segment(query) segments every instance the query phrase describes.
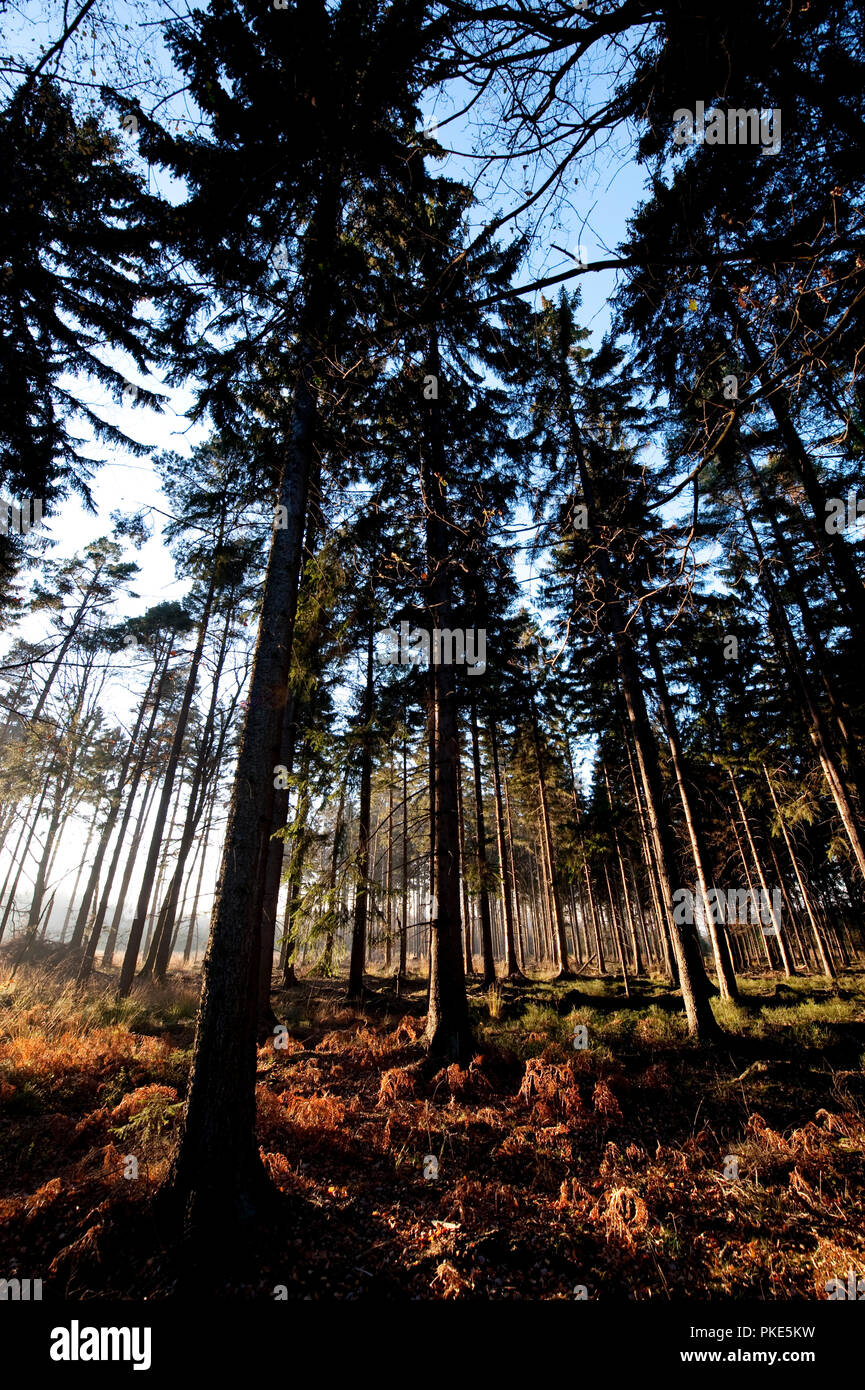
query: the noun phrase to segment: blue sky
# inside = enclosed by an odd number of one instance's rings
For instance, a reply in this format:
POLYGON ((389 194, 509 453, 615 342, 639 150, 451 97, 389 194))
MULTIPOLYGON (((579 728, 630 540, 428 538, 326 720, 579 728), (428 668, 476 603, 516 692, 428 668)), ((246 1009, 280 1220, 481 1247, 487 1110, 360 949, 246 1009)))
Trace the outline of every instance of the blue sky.
MULTIPOLYGON (((632 160, 627 130, 579 161, 579 180, 573 172, 557 207, 537 221, 534 211, 508 223, 501 236, 507 240, 513 230, 532 231, 531 250, 519 278, 519 284, 562 272, 572 263, 563 251, 578 253, 588 262, 607 257, 624 237, 627 219, 643 195, 644 173, 632 160)), ((100 464, 91 487, 98 513, 89 513, 75 496, 70 496, 46 523, 56 558, 73 554, 94 538, 111 532, 110 512, 153 508, 154 536, 138 553, 130 552, 142 570, 134 588, 136 597, 118 602, 118 615, 137 613, 156 603, 184 596, 188 583, 175 580, 171 557, 159 534, 159 511, 167 508, 150 461, 122 449, 107 449, 93 440, 86 453, 100 464)), ((99 105, 98 86, 104 74, 124 69, 119 83, 146 80, 157 95, 180 86, 163 49, 156 20, 164 9, 132 0, 107 1, 95 10, 98 23, 95 37, 85 25, 69 49, 63 70, 79 100, 99 105)), ((482 124, 462 118, 444 125, 447 115, 465 101, 465 92, 453 88, 425 105, 425 120, 439 119, 438 140, 459 152, 433 164, 434 170, 477 184, 476 227, 520 204, 527 186, 538 187, 543 172, 517 160, 496 189, 484 171, 491 148, 482 124)), ((194 382, 170 392, 163 412, 111 400, 97 384, 87 383, 82 392, 94 409, 154 452, 170 449, 184 456, 208 435, 206 424, 192 426, 186 414, 192 404, 194 382)), ((48 5, 27 3, 4 18, 3 51, 30 60, 61 32, 63 7, 54 0, 48 5)), ((608 302, 617 282, 614 271, 579 276, 583 300, 581 317, 596 341, 610 326, 608 302)), ((128 671, 119 671, 108 707, 122 718, 130 704, 128 671)), ((169 97, 161 111, 169 120, 184 123, 196 117, 183 93, 169 97)), ((148 179, 170 198, 180 194, 164 174, 146 166, 148 179)), ((43 635, 41 618, 24 623, 20 634, 34 639, 43 635)), ((602 77, 587 87, 587 101, 598 100, 605 88, 602 77)), ((143 382, 132 369, 123 372, 133 384, 161 387, 160 381, 143 382)), ((534 572, 522 558, 517 573, 526 582, 534 572)), ((133 159, 137 157, 135 135, 124 133, 133 159)), ((535 584, 523 582, 522 591, 529 600, 535 584)), ((71 836, 66 853, 70 865, 75 861, 71 836)))
MULTIPOLYGON (((626 139, 621 136, 580 162, 580 181, 565 189, 564 207, 544 218, 534 232, 531 251, 520 279, 523 283, 568 269, 569 261, 555 246, 582 254, 589 262, 608 255, 623 237, 627 219, 643 193, 643 172, 629 159, 626 139)), ((126 63, 126 52, 134 54, 132 76, 145 77, 156 90, 173 91, 180 85, 162 45, 155 21, 165 10, 128 0, 97 7, 97 37, 91 37, 86 23, 73 44, 63 71, 75 76, 78 97, 98 103, 96 89, 105 70, 116 80, 117 65, 126 63), (105 42, 101 41, 106 16, 116 17, 105 42)), ((69 554, 110 529, 110 511, 165 506, 151 463, 122 449, 108 449, 94 441, 86 453, 100 464, 92 489, 98 515, 91 515, 77 498, 71 496, 47 523, 48 532, 57 543, 55 554, 69 554)), ((164 412, 112 400, 92 382, 85 387, 86 400, 101 415, 156 452, 170 448, 183 456, 208 435, 206 424, 191 425, 185 414, 193 400, 193 387, 171 390, 164 412)), ((440 143, 461 152, 435 164, 436 170, 472 182, 482 169, 483 159, 471 157, 478 130, 465 118, 445 125, 448 114, 465 102, 465 91, 455 87, 425 105, 426 120, 438 119, 440 143)), ((60 33, 64 7, 54 0, 49 5, 28 3, 4 19, 4 49, 29 59, 60 33)), ((142 568, 139 597, 129 611, 141 611, 147 604, 181 596, 186 585, 175 582, 171 560, 157 533, 135 558, 142 568)), ((597 338, 609 327, 608 300, 615 287, 615 272, 605 271, 579 277, 584 321, 597 338)), ((509 182, 515 191, 490 194, 488 178, 478 187, 477 225, 517 204, 526 189, 525 178, 541 179, 541 170, 524 170, 518 160, 509 182)), ((174 95, 161 108, 168 119, 184 123, 194 115, 184 94, 174 95)), ((177 195, 162 172, 148 167, 148 176, 168 197, 177 195)), ((125 373, 133 384, 161 387, 160 381, 144 382, 132 368, 125 373)), ((526 231, 534 212, 505 227, 503 237, 516 225, 526 231)), ((590 83, 588 100, 600 98, 602 82, 593 93, 590 83)), ((134 152, 135 136, 123 135, 134 152)))

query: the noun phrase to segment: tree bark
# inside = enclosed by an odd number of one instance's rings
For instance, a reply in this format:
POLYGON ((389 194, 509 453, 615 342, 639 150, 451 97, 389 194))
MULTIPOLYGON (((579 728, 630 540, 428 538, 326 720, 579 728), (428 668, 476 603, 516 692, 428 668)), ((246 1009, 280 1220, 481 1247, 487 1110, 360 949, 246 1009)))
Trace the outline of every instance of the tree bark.
MULTIPOLYGON (((145 789, 124 868, 117 900, 101 962, 104 968, 111 968, 129 886, 143 837, 146 822, 152 806, 152 798, 157 785, 155 776, 151 775, 146 780, 145 789)), ((103 893, 102 900, 107 909, 108 893, 108 883, 103 893)), ((101 926, 98 914, 92 930, 93 935, 101 926)), ((128 803, 131 810, 132 801, 128 803)))
MULTIPOLYGON (((196 1231, 246 1220, 268 1205, 272 1191, 261 1164, 255 1134, 255 1089, 259 948, 259 925, 250 909, 271 835, 274 768, 279 764, 302 551, 315 424, 313 335, 306 333, 302 339, 291 429, 278 496, 287 525, 274 525, 244 727, 241 736, 206 957, 188 1091, 178 1145, 158 1202, 196 1231)), ((326 249, 319 244, 320 280, 325 277, 326 249)), ((311 318, 318 323, 316 295, 311 292, 311 318)))
POLYGON ((373 621, 370 615, 367 635, 365 683, 360 705, 358 720, 361 743, 361 773, 358 818, 358 839, 355 860, 356 885, 353 928, 348 985, 348 999, 359 1000, 363 994, 369 907, 370 835, 372 762, 373 745, 372 730, 374 687, 374 634, 373 621))
POLYGON ((650 835, 655 849, 660 893, 677 962, 680 989, 691 1036, 711 1041, 721 1035, 709 1003, 709 984, 703 965, 695 930, 685 924, 684 931, 675 920, 673 904, 673 885, 681 883, 672 828, 665 811, 662 780, 657 747, 651 732, 638 665, 631 640, 625 624, 621 600, 616 592, 612 568, 598 525, 593 481, 583 447, 574 411, 566 353, 561 362, 561 391, 568 422, 571 449, 575 457, 587 513, 588 529, 593 545, 593 559, 600 583, 604 617, 614 643, 621 684, 645 796, 650 835))
POLYGON ((486 834, 476 702, 472 699, 470 710, 473 775, 476 819, 476 855, 479 886, 478 890, 483 966, 483 985, 488 988, 496 981, 496 973, 492 934, 488 885, 488 868, 486 850, 486 834))
MULTIPOLYGON (((771 904, 772 901, 761 860, 758 854, 749 823, 733 774, 728 769, 728 774, 733 790, 742 823, 749 845, 762 890, 765 896, 765 901, 771 904)), ((789 978, 793 973, 790 963, 782 925, 772 906, 772 916, 775 936, 785 976, 789 978)))
POLYGON ((768 785, 774 806, 781 828, 787 850, 808 916, 818 954, 826 976, 834 979, 836 974, 806 886, 799 868, 785 820, 782 814, 771 778, 764 763, 762 769, 768 785))
POLYGON ((642 608, 643 618, 650 658, 655 675, 660 714, 669 745, 673 769, 687 830, 698 888, 704 904, 706 926, 712 946, 719 988, 722 998, 738 1000, 739 992, 729 953, 729 948, 723 923, 718 922, 709 900, 709 886, 706 868, 707 853, 703 831, 693 806, 686 779, 682 749, 662 662, 656 641, 648 606, 645 602, 642 608))
POLYGON ((504 930, 505 978, 513 980, 524 979, 517 957, 515 940, 513 906, 511 899, 511 869, 509 861, 503 806, 499 752, 495 721, 490 719, 487 728, 490 746, 496 821, 496 833, 499 869, 502 916, 504 930))
MULTIPOLYGON (((442 652, 439 631, 451 627, 450 550, 447 532, 447 500, 443 481, 446 471, 440 402, 437 397, 427 403, 427 438, 422 461, 422 487, 426 517, 427 569, 427 609, 431 623, 431 675, 434 739, 434 868, 429 997, 426 1037, 429 1056, 441 1062, 469 1062, 474 1044, 469 1018, 463 961, 460 900, 459 831, 457 796, 458 731, 454 667, 435 659, 442 652)), ((429 371, 444 390, 437 336, 430 335, 429 371)))
MULTIPOLYGON (((123 793, 129 774, 148 706, 153 693, 158 674, 158 664, 154 663, 146 691, 139 707, 134 729, 127 744, 123 760, 89 877, 78 913, 70 945, 75 949, 83 941, 90 909, 97 890, 103 862, 119 816, 123 793)), ((90 966, 85 969, 83 960, 79 974, 79 982, 88 977, 90 966)), ((92 962, 93 953, 88 944, 84 959, 92 962)), ((120 833, 120 842, 125 829, 125 824, 120 833)))
POLYGON ((179 765, 190 712, 216 591, 215 565, 210 577, 199 623, 198 637, 194 648, 166 767, 141 886, 121 970, 118 992, 119 997, 126 997, 131 989, 136 969, 140 944, 158 866, 161 845, 173 792, 176 773, 179 765))
POLYGON ((166 897, 160 912, 160 928, 154 946, 154 950, 141 974, 152 972, 158 982, 164 982, 170 958, 180 892, 187 861, 202 814, 206 797, 208 768, 216 721, 219 687, 227 651, 229 635, 234 615, 234 605, 229 598, 212 676, 211 695, 195 761, 190 785, 186 813, 177 858, 166 897))
MULTIPOLYGON (((802 484, 813 514, 814 524, 812 536, 820 554, 829 558, 828 572, 834 575, 838 595, 846 612, 849 626, 861 647, 865 636, 865 588, 849 547, 838 532, 825 532, 826 495, 811 458, 794 424, 786 390, 783 385, 775 385, 771 390, 767 389, 766 401, 775 419, 779 434, 790 461, 802 484)), ((760 354, 749 327, 727 285, 717 287, 729 317, 742 343, 745 358, 751 371, 756 374, 764 389, 769 387, 769 371, 760 354)))

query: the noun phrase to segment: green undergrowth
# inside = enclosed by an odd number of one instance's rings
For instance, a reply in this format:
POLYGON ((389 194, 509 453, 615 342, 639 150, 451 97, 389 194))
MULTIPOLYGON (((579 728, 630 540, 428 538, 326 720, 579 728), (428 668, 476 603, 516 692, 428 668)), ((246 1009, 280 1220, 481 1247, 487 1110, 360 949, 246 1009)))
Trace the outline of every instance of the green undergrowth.
MULTIPOLYGON (((473 1001, 473 1015, 484 1042, 510 1052, 522 1060, 541 1055, 549 1048, 573 1049, 576 1026, 585 1025, 591 1045, 628 1053, 681 1048, 689 1043, 686 1020, 679 1000, 659 981, 633 981, 630 998, 625 998, 621 982, 583 981, 576 983, 545 983, 515 987, 502 1004, 500 1017, 490 1017, 481 995, 473 1001), (571 1002, 575 993, 581 997, 577 1004, 571 1002)), ((860 975, 849 973, 835 987, 823 977, 795 977, 787 983, 748 978, 740 981, 740 999, 736 1002, 715 997, 711 1003, 714 1014, 728 1042, 761 1042, 788 1052, 800 1050, 818 1053, 841 1044, 851 1025, 865 1021, 865 986, 860 975)))

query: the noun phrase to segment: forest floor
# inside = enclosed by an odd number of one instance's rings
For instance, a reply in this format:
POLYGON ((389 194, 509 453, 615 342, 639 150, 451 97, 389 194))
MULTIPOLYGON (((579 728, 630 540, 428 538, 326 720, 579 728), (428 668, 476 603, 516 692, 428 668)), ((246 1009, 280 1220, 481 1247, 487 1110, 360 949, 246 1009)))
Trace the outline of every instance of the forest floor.
MULTIPOLYGON (((453 1065, 427 1082, 418 1077, 426 987, 416 978, 397 1000, 393 982, 369 977, 374 993, 360 1008, 344 1002, 345 983, 308 978, 273 1003, 288 1032, 259 1050, 258 1119, 261 1153, 282 1198, 282 1218, 255 1235, 240 1262, 218 1275, 210 1291, 227 1298, 562 1299, 624 1297, 638 1300, 826 1298, 825 1281, 865 1271, 865 976, 847 972, 832 987, 826 979, 745 977, 741 1004, 713 1003, 727 1036, 720 1046, 701 1050, 687 1039, 679 998, 657 981, 633 981, 630 1001, 615 982, 501 984, 490 993, 470 982, 477 1055, 467 1070, 453 1065)), ((191 1050, 197 991, 195 977, 176 974, 165 990, 147 989, 117 1004, 105 976, 84 999, 39 967, 0 987, 0 1277, 42 1278, 47 1299, 170 1297, 180 1289, 178 1252, 159 1236, 148 1201, 166 1169, 178 1123, 191 1050)))

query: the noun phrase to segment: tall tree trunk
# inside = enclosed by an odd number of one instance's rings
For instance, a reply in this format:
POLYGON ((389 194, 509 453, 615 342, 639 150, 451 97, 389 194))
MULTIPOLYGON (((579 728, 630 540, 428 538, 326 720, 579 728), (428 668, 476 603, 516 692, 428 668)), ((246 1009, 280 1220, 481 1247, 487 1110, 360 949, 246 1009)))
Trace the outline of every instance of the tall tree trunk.
POLYGON ((145 975, 152 972, 159 983, 164 981, 169 963, 179 898, 187 861, 202 814, 207 790, 206 781, 216 722, 219 690, 232 622, 235 615, 235 606, 230 596, 226 603, 226 612, 211 680, 211 695, 192 772, 185 817, 176 861, 165 900, 160 911, 160 927, 154 950, 141 973, 145 975))
POLYGON ((40 919, 42 902, 48 880, 48 872, 57 833, 63 815, 65 802, 74 778, 74 773, 81 747, 77 734, 86 684, 93 662, 92 656, 85 665, 84 676, 66 730, 64 742, 61 746, 50 776, 54 786, 54 802, 44 840, 35 878, 27 925, 29 930, 36 927, 40 919))
POLYGON ((725 286, 717 285, 727 313, 739 336, 749 368, 757 375, 765 392, 766 402, 772 412, 785 450, 801 482, 813 514, 814 524, 811 534, 819 553, 830 560, 828 572, 834 576, 836 590, 846 613, 850 628, 860 645, 865 639, 865 587, 856 567, 852 552, 839 532, 826 532, 826 495, 813 462, 793 422, 787 390, 783 385, 770 382, 769 369, 761 356, 749 327, 732 293, 725 286))
MULTIPOLYGON (((746 855, 734 820, 731 815, 730 822, 736 841, 749 893, 749 899, 752 903, 757 900, 746 855)), ((774 964, 767 937, 758 924, 756 928, 756 933, 759 937, 765 959, 770 970, 774 970, 774 964)))
POLYGON ((472 756, 476 819, 476 853, 479 887, 478 891, 483 965, 483 985, 488 987, 495 983, 496 974, 492 935, 488 886, 488 870, 486 850, 486 835, 476 703, 473 699, 470 708, 472 756))
POLYGON ((193 653, 164 774, 162 787, 138 898, 121 969, 118 997, 126 997, 131 989, 137 964, 140 944, 153 890, 164 832, 174 789, 175 778, 181 757, 182 749, 216 592, 216 567, 214 563, 199 622, 198 635, 193 653))
POLYGON ((626 997, 631 997, 619 920, 606 862, 604 862, 604 874, 606 882, 611 921, 616 949, 623 981, 624 993, 626 997))
MULTIPOLYGON (((64 944, 68 926, 70 921, 81 877, 87 862, 90 847, 96 826, 96 818, 95 813, 88 823, 88 829, 84 847, 81 855, 81 859, 76 872, 61 930, 60 943, 64 944)), ((105 829, 104 826, 100 838, 100 846, 104 841, 105 829)))
MULTIPOLYGON (((285 938, 282 965, 282 988, 290 988, 297 984, 294 962, 297 952, 298 918, 303 888, 303 879, 309 842, 308 819, 311 803, 308 781, 311 750, 309 743, 305 743, 301 762, 300 787, 295 815, 283 927, 285 938)), ((267 974, 268 983, 272 974, 272 944, 270 945, 271 958, 262 960, 261 970, 267 974)), ((260 1025, 260 1037, 264 1027, 263 1021, 260 1025)))
POLYGON ((358 718, 361 742, 361 772, 358 819, 358 839, 355 860, 356 888, 353 930, 348 983, 348 999, 359 1000, 362 996, 364 985, 364 971, 369 911, 370 835, 372 759, 373 749, 372 729, 374 685, 374 624, 370 615, 367 638, 365 683, 358 718))
POLYGON ((387 826, 385 880, 385 969, 389 972, 391 964, 392 940, 392 890, 393 816, 393 768, 391 759, 388 778, 388 803, 387 826))
POLYGON ((14 908, 18 885, 25 861, 30 851, 30 844, 51 784, 48 775, 42 775, 42 785, 32 825, 28 819, 36 797, 35 792, 31 795, 21 819, 21 826, 0 895, 0 901, 5 900, 5 909, 0 925, 0 941, 2 941, 9 918, 14 908), (9 881, 14 869, 15 873, 10 888, 9 881))
POLYGON ((547 899, 551 915, 551 926, 554 933, 559 961, 557 978, 562 980, 575 978, 570 966, 566 933, 553 846, 543 757, 534 694, 530 692, 530 712, 533 743, 536 759, 541 818, 542 846, 548 876, 547 887, 547 899))
POLYGON ((164 916, 160 904, 163 883, 168 872, 169 861, 174 857, 173 845, 176 826, 184 790, 183 780, 186 767, 181 761, 167 829, 164 833, 154 890, 151 895, 151 905, 147 920, 143 946, 147 958, 140 973, 143 977, 148 974, 151 967, 164 916), (154 928, 156 923, 157 929, 154 935, 154 928))
POLYGON ((781 656, 793 671, 800 690, 801 702, 808 726, 809 734, 817 752, 825 778, 861 874, 865 879, 865 844, 856 810, 852 803, 827 722, 818 702, 770 569, 766 564, 760 543, 743 500, 739 492, 740 503, 760 564, 759 581, 767 596, 774 619, 778 645, 781 656))
POLYGON ((496 832, 502 914, 504 932, 505 978, 512 980, 524 979, 517 957, 515 941, 513 907, 511 896, 511 877, 503 806, 499 752, 495 720, 490 718, 487 728, 490 746, 496 821, 496 832))
POLYGON ((687 830, 698 888, 704 904, 706 926, 711 942, 719 988, 722 998, 737 1001, 739 994, 723 923, 717 921, 709 899, 709 886, 706 868, 708 857, 702 826, 695 811, 686 779, 682 749, 662 661, 657 645, 648 605, 644 603, 642 608, 643 618, 650 658, 655 675, 660 714, 670 750, 673 769, 687 830))
POLYGON ((552 875, 547 854, 547 839, 545 835, 542 810, 539 801, 538 816, 538 846, 541 853, 536 861, 537 874, 536 882, 537 906, 543 944, 543 960, 561 972, 562 961, 557 951, 554 935, 550 883, 552 875))
POLYGON ((377 901, 378 873, 378 839, 381 826, 380 818, 376 815, 375 826, 371 838, 369 883, 369 894, 367 910, 368 929, 366 935, 366 957, 370 971, 374 969, 375 949, 378 943, 374 926, 377 912, 380 916, 380 911, 377 901))
POLYGON ((523 923, 517 876, 508 778, 507 765, 502 766, 502 778, 504 793, 508 856, 511 875, 510 884, 513 894, 514 916, 516 935, 515 944, 517 948, 519 966, 525 972, 525 946, 523 938, 523 923))
MULTIPOLYGON (((103 967, 108 968, 112 966, 120 926, 125 906, 127 893, 142 840, 147 819, 151 809, 153 796, 157 785, 155 776, 151 775, 146 780, 145 789, 126 860, 113 916, 110 925, 102 960, 103 967)), ((91 934, 95 949, 98 938, 96 934, 100 927, 99 912, 91 934)), ((108 884, 102 896, 102 901, 107 909, 108 893, 108 884)), ((131 810, 132 801, 128 803, 131 810)))
POLYGON ((408 881, 408 797, 407 764, 407 736, 404 730, 402 745, 402 790, 403 802, 401 877, 401 912, 399 950, 399 980, 403 981, 406 977, 407 963, 407 935, 408 923, 407 919, 409 894, 408 881))
MULTIPOLYGON (((749 453, 745 451, 744 456, 751 478, 760 501, 761 515, 771 528, 776 548, 785 569, 787 585, 792 593, 802 621, 803 628, 814 653, 820 677, 841 742, 845 750, 848 769, 857 793, 860 806, 865 806, 865 780, 860 755, 860 742, 854 731, 854 717, 837 690, 829 668, 829 656, 803 589, 792 550, 785 536, 760 474, 749 453)), ((736 491, 745 519, 750 521, 741 491, 738 487, 736 491)))
POLYGON ((684 923, 684 930, 675 920, 673 905, 673 886, 682 883, 671 825, 664 806, 663 786, 657 748, 650 727, 638 665, 614 582, 612 569, 597 522, 593 481, 582 445, 570 393, 567 358, 563 361, 563 397, 568 414, 571 446, 576 459, 587 512, 595 566, 600 582, 604 616, 614 643, 620 679, 644 792, 651 838, 655 849, 660 893, 676 958, 680 986, 690 1034, 699 1039, 715 1039, 720 1033, 709 1000, 709 982, 704 970, 695 929, 684 923))
POLYGON ((472 919, 466 867, 465 828, 464 800, 462 782, 462 762, 459 756, 457 763, 457 783, 460 865, 460 875, 462 894, 462 906, 464 930, 464 952, 466 977, 474 976, 472 919))
MULTIPOLYGON (((71 943, 72 948, 77 948, 83 941, 90 909, 96 893, 104 859, 119 816, 125 788, 146 715, 146 711, 150 703, 159 673, 159 664, 155 661, 145 693, 139 705, 135 725, 128 741, 114 791, 111 797, 106 820, 76 920, 71 943)), ((83 976, 79 973, 79 978, 85 978, 89 970, 89 964, 83 976)), ((125 824, 119 835, 121 841, 125 828, 125 824)), ((92 952, 88 957, 92 961, 92 952)))
MULTIPOLYGON (((772 900, 762 863, 757 851, 747 816, 733 774, 728 769, 728 774, 733 790, 742 823, 751 852, 753 862, 757 872, 765 902, 772 904, 772 900)), ((779 916, 771 906, 774 934, 778 947, 785 976, 789 978, 793 973, 789 960, 783 928, 779 916)))
MULTIPOLYGON (((427 446, 423 452, 423 497, 426 516, 427 579, 427 609, 431 623, 431 661, 435 763, 434 769, 435 839, 429 998, 426 1038, 429 1055, 437 1060, 467 1062, 474 1048, 468 1010, 463 961, 460 898, 459 832, 457 796, 458 728, 454 668, 435 658, 443 653, 439 631, 450 628, 451 597, 450 546, 447 529, 447 500, 443 482, 446 471, 441 406, 437 393, 427 404, 427 446)), ((429 372, 444 390, 437 336, 430 336, 429 372)))
MULTIPOLYGON (((589 918, 592 928, 595 949, 593 954, 597 957, 599 975, 605 975, 605 962, 597 916, 592 882, 582 825, 582 819, 580 811, 574 765, 568 736, 563 736, 562 741, 570 776, 572 800, 576 821, 589 909, 589 918)), ((587 948, 587 959, 590 954, 587 948)))
MULTIPOLYGON (((125 798, 124 809, 109 867, 78 973, 78 984, 83 985, 89 975, 96 952, 135 799, 144 769, 161 703, 163 687, 166 680, 175 632, 171 632, 166 643, 164 653, 156 658, 149 688, 153 696, 150 718, 141 742, 125 798)), ((112 965, 119 923, 144 820, 143 815, 139 819, 133 838, 135 848, 127 860, 127 870, 124 874, 116 911, 102 963, 107 968, 112 965)), ((146 807, 151 784, 149 782, 142 809, 146 807)))
POLYGON ((632 741, 627 726, 622 722, 622 735, 628 759, 631 781, 640 829, 643 861, 649 882, 659 954, 662 959, 667 979, 674 983, 678 983, 671 948, 666 916, 661 906, 655 857, 648 833, 642 795, 636 772, 631 745, 632 741))
POLYGON ((835 978, 836 974, 806 886, 800 871, 783 815, 780 809, 772 780, 764 763, 762 768, 782 831, 787 850, 808 916, 816 947, 823 969, 823 973, 830 978, 835 978))
POLYGON ((333 956, 336 931, 334 923, 338 922, 341 899, 337 894, 337 874, 339 858, 339 848, 344 824, 345 782, 341 782, 339 797, 334 825, 334 833, 328 884, 327 910, 331 915, 332 925, 327 929, 324 952, 320 966, 321 973, 328 979, 334 972, 333 956))
POLYGON ((201 840, 201 851, 195 890, 190 910, 189 924, 183 952, 183 966, 187 965, 192 954, 196 931, 198 907, 201 895, 205 865, 208 851, 211 828, 216 800, 217 784, 215 776, 209 799, 201 840))
MULTIPOLYGON (((624 859, 618 827, 614 818, 614 806, 606 761, 602 756, 601 760, 611 817, 613 838, 621 884, 621 901, 627 922, 632 945, 635 974, 640 975, 641 969, 640 952, 630 902, 624 859)), ((624 954, 622 954, 622 965, 625 982, 625 992, 628 993, 627 976, 624 967, 624 954)))
MULTIPOLYGON (((435 672, 431 662, 428 677, 428 699, 427 722, 428 768, 429 858, 429 899, 427 945, 427 1010, 429 1010, 430 971, 435 897, 436 807, 436 726, 435 672)), ((457 750, 458 820, 459 818, 459 773, 460 769, 459 748, 457 750)))
MULTIPOLYGON (((255 1083, 260 919, 253 904, 272 830, 274 768, 279 765, 302 552, 316 415, 314 391, 316 330, 302 333, 290 434, 278 496, 279 506, 273 532, 245 722, 241 735, 203 977, 189 1085, 178 1145, 158 1201, 196 1230, 246 1219, 267 1204, 271 1190, 262 1166, 255 1137, 255 1083)), ((312 324, 319 324, 327 260, 337 221, 335 205, 322 239, 321 207, 309 231, 320 266, 315 286, 309 289, 306 308, 312 324)), ((321 197, 333 199, 335 186, 327 187, 321 197)))
POLYGON ((56 846, 56 836, 68 813, 64 809, 74 781, 76 764, 82 749, 80 717, 89 678, 95 658, 95 652, 85 662, 82 678, 71 713, 49 776, 54 781, 54 801, 38 864, 28 916, 27 929, 21 949, 16 958, 11 972, 12 976, 28 956, 37 938, 42 914, 41 910, 56 846))
POLYGON ((68 651, 91 605, 91 601, 97 593, 104 565, 104 560, 96 568, 81 599, 69 628, 60 646, 50 672, 43 686, 33 710, 29 717, 32 723, 40 718, 49 693, 66 657, 68 651))

